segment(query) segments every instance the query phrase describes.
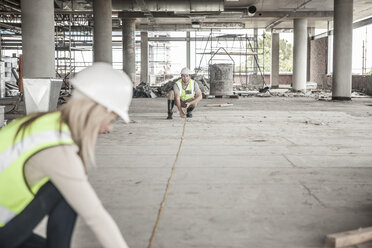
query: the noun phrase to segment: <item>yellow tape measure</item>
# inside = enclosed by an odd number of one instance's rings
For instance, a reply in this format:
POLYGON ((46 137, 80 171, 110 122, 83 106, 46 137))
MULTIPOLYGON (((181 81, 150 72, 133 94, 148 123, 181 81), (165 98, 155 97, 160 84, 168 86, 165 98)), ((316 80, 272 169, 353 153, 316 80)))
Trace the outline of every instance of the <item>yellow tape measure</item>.
MULTIPOLYGON (((152 234, 150 238, 148 248, 152 248, 152 246, 159 224, 160 219, 167 197, 170 185, 175 171, 176 165, 178 160, 182 145, 184 137, 185 130, 186 126, 187 118, 185 115, 185 117, 182 134, 178 150, 176 156, 176 158, 172 167, 171 174, 168 180, 165 192, 163 198, 162 202, 161 202, 156 221, 155 225, 153 229, 152 234)), ((187 112, 187 107, 185 113, 186 116, 187 112)))

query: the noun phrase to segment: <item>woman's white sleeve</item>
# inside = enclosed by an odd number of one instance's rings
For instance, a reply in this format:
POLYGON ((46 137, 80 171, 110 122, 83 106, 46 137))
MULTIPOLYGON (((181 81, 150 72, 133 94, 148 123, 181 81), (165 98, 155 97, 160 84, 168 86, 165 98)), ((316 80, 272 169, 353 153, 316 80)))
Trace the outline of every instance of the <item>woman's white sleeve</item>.
POLYGON ((81 160, 77 153, 75 146, 60 146, 47 149, 31 157, 38 160, 32 162, 41 170, 48 176, 70 205, 92 230, 104 248, 126 248, 128 247, 118 227, 110 215, 103 206, 88 180, 81 160))

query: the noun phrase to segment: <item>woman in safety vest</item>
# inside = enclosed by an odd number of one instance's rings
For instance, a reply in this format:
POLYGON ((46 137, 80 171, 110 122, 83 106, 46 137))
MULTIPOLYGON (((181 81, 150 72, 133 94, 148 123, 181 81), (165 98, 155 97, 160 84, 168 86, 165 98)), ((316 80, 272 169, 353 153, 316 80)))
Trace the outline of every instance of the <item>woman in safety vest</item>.
POLYGON ((69 247, 77 214, 81 216, 94 233, 103 247, 111 247, 124 248, 128 247, 117 225, 105 209, 87 179, 86 168, 88 164, 94 164, 94 149, 98 133, 111 132, 113 121, 120 116, 125 122, 129 122, 128 111, 132 96, 132 84, 128 76, 122 72, 113 69, 111 65, 104 63, 97 63, 82 71, 71 81, 75 89, 71 98, 59 111, 33 114, 13 121, 0 130, 0 247, 4 248, 19 247, 47 247, 56 248, 69 247), (33 233, 33 229, 46 216, 48 216, 47 235, 45 239, 33 233))

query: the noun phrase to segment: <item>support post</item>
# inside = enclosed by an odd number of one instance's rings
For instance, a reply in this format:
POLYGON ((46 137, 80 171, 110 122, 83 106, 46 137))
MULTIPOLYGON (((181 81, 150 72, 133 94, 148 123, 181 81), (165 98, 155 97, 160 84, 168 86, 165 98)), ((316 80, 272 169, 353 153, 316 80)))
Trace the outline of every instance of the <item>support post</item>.
POLYGON ((148 71, 149 65, 149 56, 148 52, 149 48, 148 43, 148 32, 141 32, 141 75, 140 80, 141 82, 145 82, 146 84, 150 84, 149 79, 149 75, 148 71))
POLYGON ((276 33, 272 32, 271 43, 271 69, 270 80, 271 88, 279 88, 279 33, 276 33))
POLYGON ((21 5, 21 9, 22 13, 21 17, 22 21, 22 41, 23 63, 23 76, 26 78, 55 78, 55 55, 54 32, 54 6, 53 1, 47 0, 38 0, 32 1, 26 0, 22 0, 21 5))
POLYGON ((93 3, 94 32, 93 33, 94 38, 93 43, 93 54, 94 62, 106 62, 112 65, 112 1, 100 0, 94 0, 93 3))
POLYGON ((132 81, 135 86, 136 82, 136 78, 135 57, 135 19, 129 19, 123 18, 122 21, 123 53, 123 71, 127 73, 129 77, 132 81))
POLYGON ((294 22, 294 43, 293 41, 294 46, 293 51, 294 49, 293 56, 293 72, 292 85, 293 89, 298 91, 302 91, 306 90, 307 66, 307 19, 295 19, 294 22))
POLYGON ((258 29, 256 28, 254 28, 254 51, 256 54, 257 55, 253 55, 257 58, 257 62, 256 59, 253 59, 253 74, 257 75, 258 69, 258 54, 257 56, 258 52, 258 29))
POLYGON ((353 0, 334 0, 334 18, 333 57, 333 72, 332 95, 332 100, 351 100, 352 76, 352 35, 353 31, 352 27, 353 17, 353 0))
POLYGON ((191 66, 191 59, 190 57, 191 53, 190 55, 191 50, 190 35, 190 31, 187 31, 186 36, 187 36, 186 47, 186 64, 189 69, 192 69, 190 68, 191 66))

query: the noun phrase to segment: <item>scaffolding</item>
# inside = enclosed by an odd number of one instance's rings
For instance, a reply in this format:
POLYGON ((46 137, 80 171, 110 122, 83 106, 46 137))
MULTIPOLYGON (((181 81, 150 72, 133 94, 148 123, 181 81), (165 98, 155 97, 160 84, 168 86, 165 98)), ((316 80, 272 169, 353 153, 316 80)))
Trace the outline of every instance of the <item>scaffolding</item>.
POLYGON ((215 32, 214 33, 212 28, 209 35, 195 33, 195 71, 202 74, 208 74, 208 68, 209 64, 218 63, 233 63, 233 74, 235 83, 238 84, 247 86, 249 80, 248 77, 253 74, 255 75, 259 74, 263 81, 264 63, 264 36, 262 36, 262 45, 259 47, 258 36, 243 34, 234 34, 215 32))
POLYGON ((68 82, 77 70, 78 67, 82 68, 90 65, 91 61, 86 62, 84 58, 84 51, 92 51, 92 37, 93 31, 90 23, 92 20, 92 14, 55 14, 55 50, 56 54, 55 59, 56 61, 55 66, 57 77, 63 79, 63 87, 65 90, 69 90, 70 86, 68 82), (82 59, 82 61, 75 59, 79 52, 82 59))
MULTIPOLYGON (((168 77, 171 65, 171 45, 169 41, 150 41, 149 44, 149 65, 150 83, 155 84, 166 80, 168 77)), ((157 37, 169 37, 171 36, 167 33, 163 35, 161 34, 153 34, 157 37)))

